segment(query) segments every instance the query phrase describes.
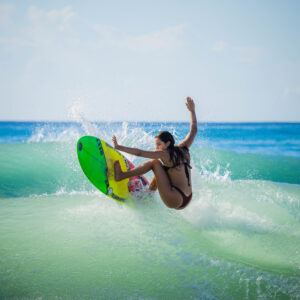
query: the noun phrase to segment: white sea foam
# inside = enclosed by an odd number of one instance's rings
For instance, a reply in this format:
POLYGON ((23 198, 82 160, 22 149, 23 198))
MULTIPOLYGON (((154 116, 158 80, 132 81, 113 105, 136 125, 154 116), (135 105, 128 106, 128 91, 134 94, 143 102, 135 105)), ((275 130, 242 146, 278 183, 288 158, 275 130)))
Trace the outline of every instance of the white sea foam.
POLYGON ((36 129, 30 138, 28 138, 27 142, 64 142, 68 141, 77 140, 82 135, 82 131, 78 128, 76 126, 72 126, 64 129, 58 129, 53 125, 47 124, 42 127, 36 128, 36 129))
MULTIPOLYGON (((110 122, 103 123, 88 121, 85 117, 83 111, 83 104, 78 100, 76 100, 69 109, 69 118, 74 123, 66 123, 66 126, 62 122, 58 125, 55 123, 46 123, 37 127, 34 131, 32 135, 28 138, 27 142, 64 142, 77 141, 81 136, 86 135, 96 136, 104 140, 110 144, 112 143, 111 139, 113 135, 116 135, 120 144, 124 144, 130 147, 138 147, 146 149, 154 149, 154 139, 152 132, 148 133, 140 127, 129 126, 129 122, 122 122, 121 126, 117 123, 108 123, 110 122)), ((132 160, 133 157, 129 156, 132 160)))
POLYGON ((33 194, 31 194, 27 197, 31 198, 38 197, 43 197, 62 196, 67 196, 78 195, 95 196, 99 196, 100 194, 102 195, 99 191, 95 190, 91 191, 83 190, 73 190, 69 191, 64 187, 60 187, 57 192, 51 193, 33 194))
POLYGON ((209 193, 204 196, 195 199, 182 215, 187 221, 200 228, 212 228, 235 229, 253 232, 263 232, 270 231, 274 227, 271 219, 259 215, 246 209, 243 206, 234 204, 226 201, 222 202, 217 202, 211 201, 209 193))
POLYGON ((218 165, 214 168, 212 160, 208 159, 207 160, 201 163, 200 168, 201 166, 201 171, 199 174, 199 175, 207 180, 214 181, 226 182, 230 182, 231 181, 230 174, 231 176, 231 171, 229 171, 230 164, 228 163, 225 170, 221 171, 221 169, 220 165, 218 165))

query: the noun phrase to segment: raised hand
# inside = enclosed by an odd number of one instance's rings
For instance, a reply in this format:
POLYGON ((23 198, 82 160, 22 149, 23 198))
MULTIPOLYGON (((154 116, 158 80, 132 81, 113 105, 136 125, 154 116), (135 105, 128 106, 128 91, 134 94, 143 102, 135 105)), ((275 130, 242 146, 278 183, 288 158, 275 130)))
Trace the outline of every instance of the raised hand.
POLYGON ((187 102, 186 103, 187 109, 192 112, 196 111, 195 110, 195 105, 193 99, 190 97, 186 97, 187 102))
POLYGON ((114 145, 114 149, 115 147, 117 149, 119 145, 118 144, 116 136, 113 136, 112 139, 114 145))

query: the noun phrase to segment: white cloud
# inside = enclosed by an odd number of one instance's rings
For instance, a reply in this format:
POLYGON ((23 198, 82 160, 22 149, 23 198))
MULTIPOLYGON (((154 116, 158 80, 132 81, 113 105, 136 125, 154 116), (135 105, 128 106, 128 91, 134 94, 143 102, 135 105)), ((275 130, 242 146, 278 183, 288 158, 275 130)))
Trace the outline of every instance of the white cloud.
MULTIPOLYGON (((63 45, 76 45, 80 44, 82 40, 86 40, 85 42, 94 48, 110 46, 117 47, 124 49, 128 49, 137 52, 151 52, 166 49, 172 49, 180 47, 184 45, 184 41, 183 37, 184 33, 185 25, 170 26, 157 31, 140 34, 130 34, 119 28, 99 24, 91 27, 98 35, 97 39, 88 40, 72 29, 73 21, 77 15, 71 6, 66 6, 61 9, 45 10, 35 6, 30 6, 27 11, 27 23, 22 27, 18 27, 16 31, 8 36, 0 36, 0 43, 7 51, 18 50, 25 47, 29 47, 40 48, 44 51, 48 52, 52 49, 58 48, 63 45)), ((9 12, 13 10, 13 6, 3 5, 0 8, 0 15, 5 15, 4 19, 8 20, 9 12)))
POLYGON ((34 45, 34 43, 29 38, 22 36, 11 36, 13 37, 8 37, 0 38, 0 43, 4 49, 8 51, 12 51, 25 47, 33 47, 34 45))
POLYGON ((217 42, 213 45, 212 50, 212 51, 217 52, 223 52, 228 48, 228 44, 226 42, 220 41, 218 42, 217 42))
POLYGON ((28 17, 30 21, 34 24, 38 24, 39 25, 47 23, 50 23, 55 25, 61 30, 63 30, 69 26, 69 24, 70 20, 76 16, 76 13, 73 11, 71 6, 67 6, 59 10, 44 11, 34 6, 31 6, 28 11, 28 17))
POLYGON ((95 24, 97 25, 92 26, 92 28, 96 31, 102 36, 110 37, 110 38, 114 36, 115 35, 119 34, 119 30, 115 27, 107 25, 95 24))
POLYGON ((221 53, 226 51, 235 54, 235 58, 240 62, 253 64, 258 62, 261 58, 266 52, 265 48, 261 46, 233 46, 223 41, 218 41, 212 46, 211 50, 214 52, 221 53))
POLYGON ((256 46, 247 46, 245 47, 233 47, 232 50, 237 53, 237 57, 238 61, 248 63, 257 63, 260 59, 265 53, 265 49, 264 47, 256 46))
MULTIPOLYGON (((27 12, 27 16, 29 23, 22 27, 18 27, 18 30, 12 34, 6 37, 0 37, 0 42, 4 48, 10 51, 13 50, 18 50, 25 47, 42 47, 46 48, 50 46, 58 45, 65 42, 69 42, 74 43, 74 39, 71 34, 71 21, 76 15, 71 6, 67 6, 59 10, 52 10, 48 11, 42 10, 34 6, 30 6, 27 12)), ((0 7, 0 15, 1 13, 1 5, 0 7)))
POLYGON ((13 5, 9 4, 0 4, 0 25, 7 26, 10 24, 11 24, 11 16, 15 8, 13 5))
POLYGON ((117 46, 139 52, 148 52, 155 51, 163 49, 175 48, 180 47, 184 44, 183 39, 183 34, 185 25, 170 26, 159 31, 152 32, 147 34, 143 34, 134 36, 121 31, 114 27, 103 25, 96 25, 93 27, 100 35, 101 41, 112 45, 117 46))
POLYGON ((292 95, 296 96, 300 96, 300 84, 299 86, 291 87, 293 88, 289 87, 285 88, 284 91, 284 96, 288 96, 292 95))
POLYGON ((153 51, 162 49, 173 48, 179 47, 183 45, 183 40, 182 38, 185 25, 177 25, 179 26, 168 27, 160 31, 149 33, 151 34, 144 34, 139 36, 133 37, 128 37, 122 44, 126 47, 132 50, 139 51, 153 51))
MULTIPOLYGON (((66 6, 59 10, 56 9, 48 11, 40 9, 34 6, 30 6, 27 11, 27 22, 25 25, 16 27, 13 33, 8 30, 6 36, 0 36, 0 43, 4 49, 9 51, 20 50, 20 48, 29 47, 44 48, 44 49, 50 46, 58 45, 65 43, 73 44, 77 41, 72 35, 72 31, 71 22, 76 15, 71 6, 66 6)), ((0 5, 0 23, 8 23, 11 14, 14 9, 14 7, 10 5, 0 5)))

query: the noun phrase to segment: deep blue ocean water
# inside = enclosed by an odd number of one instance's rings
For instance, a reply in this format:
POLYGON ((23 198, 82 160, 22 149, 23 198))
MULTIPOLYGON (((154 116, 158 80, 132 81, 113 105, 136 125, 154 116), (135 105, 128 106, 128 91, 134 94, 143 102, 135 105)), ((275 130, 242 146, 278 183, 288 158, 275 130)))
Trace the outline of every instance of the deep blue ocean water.
MULTIPOLYGON (((154 148, 154 136, 160 130, 169 130, 179 142, 189 131, 189 123, 117 122, 113 123, 81 122, 0 122, 0 299, 241 299, 300 299, 300 123, 199 123, 197 136, 191 148, 192 166, 193 201, 184 211, 173 211, 164 206, 158 193, 135 197, 133 207, 121 205, 97 191, 84 176, 77 161, 76 142, 82 135, 94 135, 110 142, 112 135, 116 135, 120 144, 149 150, 154 148)), ((129 155, 130 160, 137 165, 145 160, 129 155)), ((145 176, 151 180, 151 173, 145 176)))
MULTIPOLYGON (((300 156, 300 123, 198 123, 199 129, 196 144, 199 145, 237 152, 292 156, 300 156)), ((38 142, 45 141, 66 140, 71 138, 78 134, 84 135, 86 130, 86 123, 72 122, 0 122, 0 143, 15 143, 35 141, 38 142)), ((169 122, 163 123, 137 122, 119 122, 105 123, 95 122, 89 124, 94 124, 101 130, 117 131, 121 127, 125 126, 130 130, 137 128, 142 128, 147 133, 152 133, 162 128, 166 128, 174 132, 179 140, 183 138, 187 133, 189 129, 189 123, 179 123, 169 122)))

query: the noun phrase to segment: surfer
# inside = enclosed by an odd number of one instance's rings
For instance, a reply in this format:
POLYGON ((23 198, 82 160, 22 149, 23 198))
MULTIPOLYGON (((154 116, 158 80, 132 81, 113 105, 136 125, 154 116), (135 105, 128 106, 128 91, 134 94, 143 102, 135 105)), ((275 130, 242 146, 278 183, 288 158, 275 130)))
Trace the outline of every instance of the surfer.
POLYGON ((146 173, 151 170, 154 172, 154 176, 150 184, 150 190, 154 190, 158 189, 161 198, 167 207, 177 209, 183 209, 188 205, 192 198, 191 172, 189 148, 193 142, 197 132, 197 121, 195 111, 195 105, 193 99, 189 97, 187 97, 186 105, 191 117, 190 126, 190 130, 185 139, 176 146, 174 138, 168 131, 160 131, 155 137, 156 151, 147 151, 136 148, 132 148, 120 145, 119 145, 115 136, 112 139, 115 149, 131 154, 152 159, 124 173, 121 169, 119 161, 115 161, 115 177, 116 181, 120 181, 124 179, 145 174, 146 173))

